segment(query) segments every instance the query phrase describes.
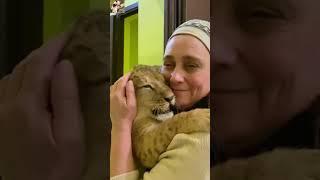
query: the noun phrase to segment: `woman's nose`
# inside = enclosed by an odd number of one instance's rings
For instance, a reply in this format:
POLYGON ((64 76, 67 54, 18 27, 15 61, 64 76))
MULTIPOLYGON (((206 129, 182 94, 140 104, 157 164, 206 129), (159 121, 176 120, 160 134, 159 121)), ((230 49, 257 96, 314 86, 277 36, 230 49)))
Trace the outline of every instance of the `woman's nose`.
POLYGON ((176 70, 172 72, 171 75, 170 81, 173 83, 180 83, 184 81, 184 78, 181 72, 179 72, 176 70))

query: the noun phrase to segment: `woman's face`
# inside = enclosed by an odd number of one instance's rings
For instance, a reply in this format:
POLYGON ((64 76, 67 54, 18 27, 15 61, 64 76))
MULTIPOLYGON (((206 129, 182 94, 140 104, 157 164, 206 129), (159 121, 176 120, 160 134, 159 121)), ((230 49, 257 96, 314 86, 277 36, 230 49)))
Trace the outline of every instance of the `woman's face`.
POLYGON ((165 51, 162 72, 165 76, 166 79, 170 82, 170 86, 173 90, 176 97, 176 104, 179 109, 183 109, 187 108, 191 106, 202 98, 208 95, 210 91, 210 55, 208 51, 202 42, 196 38, 190 35, 177 35, 172 38, 167 44, 165 51))
POLYGON ((213 10, 214 30, 214 48, 212 69, 213 85, 213 103, 215 108, 214 113, 216 129, 216 139, 228 145, 258 143, 261 139, 272 133, 272 131, 287 123, 294 116, 309 106, 311 102, 320 93, 320 15, 319 11, 320 1, 316 0, 306 0, 302 1, 294 0, 216 0, 213 10))

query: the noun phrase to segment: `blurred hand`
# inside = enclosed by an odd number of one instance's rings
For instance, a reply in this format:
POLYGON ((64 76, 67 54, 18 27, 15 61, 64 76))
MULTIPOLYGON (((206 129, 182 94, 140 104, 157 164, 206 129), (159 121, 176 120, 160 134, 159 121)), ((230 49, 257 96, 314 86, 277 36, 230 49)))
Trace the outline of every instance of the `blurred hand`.
POLYGON ((112 130, 121 131, 131 131, 132 123, 136 116, 137 110, 136 100, 134 88, 133 84, 131 80, 129 81, 130 74, 126 74, 116 81, 110 88, 110 115, 112 123, 112 130))
POLYGON ((78 92, 75 75, 71 63, 67 61, 58 62, 59 54, 65 43, 68 35, 63 34, 34 51, 19 64, 15 68, 13 72, 5 77, 0 82, 0 175, 3 175, 6 180, 56 180, 58 179, 79 180, 81 175, 84 162, 84 142, 83 125, 78 92))

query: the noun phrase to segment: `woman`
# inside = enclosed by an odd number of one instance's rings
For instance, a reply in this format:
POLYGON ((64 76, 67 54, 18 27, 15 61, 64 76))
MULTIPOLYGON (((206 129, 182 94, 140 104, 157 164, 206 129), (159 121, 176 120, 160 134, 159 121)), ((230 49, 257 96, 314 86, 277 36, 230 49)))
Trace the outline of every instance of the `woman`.
MULTIPOLYGON (((161 158, 156 166, 149 171, 139 174, 138 168, 135 164, 132 153, 131 136, 131 126, 136 114, 136 101, 132 82, 128 81, 130 73, 118 80, 110 89, 110 114, 112 123, 110 165, 110 173, 113 180, 124 179, 130 179, 134 180, 139 179, 139 176, 146 180, 150 179, 154 180, 161 179, 171 180, 182 179, 198 179, 200 180, 209 178, 209 133, 196 133, 188 135, 176 135, 169 146, 170 152, 163 153, 161 158), (191 144, 189 146, 180 146, 181 141, 191 144), (198 165, 194 169, 194 164, 198 165)), ((175 30, 168 42, 165 51, 162 72, 169 83, 176 97, 176 105, 179 110, 184 111, 199 107, 208 107, 208 99, 210 92, 210 23, 202 20, 191 20, 184 23, 175 30)))
POLYGON ((319 123, 317 110, 313 107, 319 108, 316 104, 320 95, 319 70, 320 64, 319 37, 320 21, 318 7, 320 2, 311 0, 303 1, 288 0, 284 1, 271 0, 267 1, 255 1, 226 0, 217 2, 213 8, 216 29, 215 34, 215 48, 213 70, 215 114, 216 133, 215 137, 217 162, 222 162, 228 159, 251 156, 279 147, 300 148, 314 148, 319 147, 319 123))

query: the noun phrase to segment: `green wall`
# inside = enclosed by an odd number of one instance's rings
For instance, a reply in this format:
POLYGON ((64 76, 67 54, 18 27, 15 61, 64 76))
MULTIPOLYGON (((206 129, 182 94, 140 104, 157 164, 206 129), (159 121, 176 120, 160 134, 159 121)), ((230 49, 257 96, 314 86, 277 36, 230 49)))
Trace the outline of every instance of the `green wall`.
POLYGON ((124 65, 123 69, 124 73, 126 73, 131 70, 134 66, 134 65, 138 64, 138 15, 136 14, 129 17, 125 18, 124 25, 124 65))
POLYGON ((164 0, 139 0, 139 18, 138 35, 139 33, 138 42, 139 46, 138 53, 139 64, 158 65, 162 64, 163 51, 164 51, 163 47, 164 31, 164 0))
MULTIPOLYGON (((137 64, 138 64, 138 15, 133 15, 125 19, 124 24, 124 53, 123 72, 124 74, 128 72, 137 64)), ((125 0, 125 7, 129 6, 135 3, 139 3, 138 0, 125 0)))
POLYGON ((54 36, 60 32, 65 31, 68 26, 79 16, 84 13, 92 9, 104 9, 108 10, 108 2, 104 0, 44 0, 44 6, 43 29, 43 36, 44 42, 51 37, 54 36))
MULTIPOLYGON (((164 0, 139 0, 138 2, 139 4, 138 17, 135 16, 126 18, 125 21, 124 32, 125 30, 124 39, 124 66, 123 71, 125 73, 131 70, 136 64, 157 65, 162 64, 163 51, 164 27, 164 0)), ((138 1, 136 0, 126 0, 125 3, 126 5, 130 5, 138 1)))

